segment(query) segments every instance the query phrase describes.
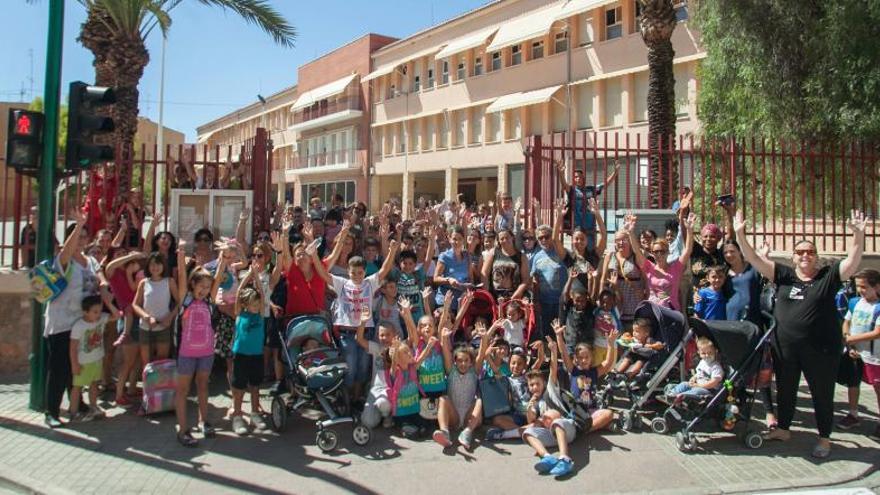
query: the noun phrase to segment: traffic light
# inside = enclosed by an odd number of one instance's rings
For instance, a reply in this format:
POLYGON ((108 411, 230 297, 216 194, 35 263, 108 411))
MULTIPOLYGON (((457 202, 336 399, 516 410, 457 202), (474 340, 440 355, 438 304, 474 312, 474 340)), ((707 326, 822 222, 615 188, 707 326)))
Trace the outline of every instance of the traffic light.
POLYGON ((110 133, 116 128, 112 118, 96 114, 96 108, 116 103, 116 97, 113 88, 90 86, 82 82, 78 81, 70 84, 68 114, 68 121, 65 166, 65 170, 75 172, 88 168, 94 163, 114 159, 114 148, 110 146, 92 144, 92 138, 95 134, 110 133))
POLYGON ((38 173, 40 167, 42 150, 42 133, 44 118, 43 113, 19 109, 9 109, 6 157, 7 163, 21 173, 32 175, 38 173))

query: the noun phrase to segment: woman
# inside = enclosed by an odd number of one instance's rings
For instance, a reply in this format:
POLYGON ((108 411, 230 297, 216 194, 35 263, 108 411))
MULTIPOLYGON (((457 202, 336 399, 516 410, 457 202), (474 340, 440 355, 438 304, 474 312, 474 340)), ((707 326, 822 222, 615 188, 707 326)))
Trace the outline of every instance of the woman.
POLYGON ((64 392, 70 390, 72 383, 70 352, 70 338, 72 327, 82 316, 81 302, 84 297, 99 294, 99 282, 98 273, 100 266, 97 260, 85 255, 84 251, 89 246, 90 239, 86 224, 86 216, 78 210, 74 215, 75 224, 68 227, 64 245, 54 261, 55 269, 66 275, 68 286, 53 300, 48 303, 46 310, 44 336, 47 340, 48 354, 48 369, 46 387, 47 398, 45 424, 51 428, 60 428, 60 408, 64 392))
POLYGON ((466 239, 466 247, 473 269, 476 273, 480 272, 484 244, 483 239, 483 234, 480 228, 472 227, 468 231, 466 239))
POLYGON ((590 213, 593 217, 596 228, 595 243, 590 248, 589 235, 582 227, 575 227, 572 232, 572 248, 568 253, 572 260, 572 264, 578 273, 578 280, 584 288, 588 288, 589 274, 596 270, 599 263, 599 253, 604 253, 606 246, 607 231, 597 202, 593 197, 586 201, 590 213))
POLYGON ((743 254, 735 240, 726 240, 723 245, 722 250, 726 263, 730 266, 728 277, 732 291, 726 305, 727 313, 727 320, 748 320, 758 325, 762 323, 760 312, 760 301, 761 277, 754 267, 745 261, 743 254))
POLYGON ((516 249, 513 240, 513 233, 507 228, 499 230, 497 237, 497 246, 488 251, 482 267, 482 279, 498 302, 503 298, 508 299, 518 299, 523 297, 528 287, 528 259, 516 249))
MULTIPOLYGON (((693 247, 693 228, 696 217, 692 214, 685 221, 683 227, 686 232, 687 237, 684 250, 678 259, 668 262, 669 246, 665 240, 652 240, 647 249, 653 257, 653 261, 645 256, 640 249, 633 250, 635 261, 647 280, 650 301, 660 305, 680 311, 682 307, 679 296, 680 281, 686 266, 689 261, 693 247)), ((634 231, 637 217, 628 213, 625 218, 624 230, 627 234, 631 246, 636 243, 634 231)))
MULTIPOLYGON (((197 266, 204 266, 212 262, 216 261, 216 255, 213 244, 214 244, 214 236, 210 229, 206 228, 201 228, 195 232, 194 237, 195 245, 193 253, 193 259, 197 266)), ((172 244, 176 248, 176 244, 172 244)))
POLYGON ((629 235, 626 231, 622 230, 615 233, 615 251, 606 255, 603 261, 602 272, 602 280, 613 285, 618 297, 618 307, 620 311, 621 322, 627 327, 631 326, 634 316, 634 312, 639 303, 646 298, 646 288, 642 273, 635 260, 633 245, 639 246, 630 242, 629 235))
POLYGON ((525 229, 520 232, 519 246, 521 251, 526 257, 529 262, 538 250, 537 241, 534 232, 530 229, 525 229))
POLYGON ((813 457, 824 458, 830 455, 830 436, 833 424, 833 397, 836 373, 828 370, 837 370, 843 346, 842 335, 836 313, 835 297, 842 284, 855 273, 862 258, 866 224, 864 214, 853 210, 849 224, 854 234, 845 259, 820 268, 815 244, 808 240, 801 240, 795 244, 792 259, 794 268, 761 258, 749 243, 746 233, 746 225, 741 211, 737 211, 734 223, 734 230, 745 260, 757 269, 762 275, 776 284, 776 304, 774 310, 777 326, 772 342, 773 356, 777 385, 778 428, 765 435, 767 439, 785 441, 791 438, 790 428, 795 408, 801 373, 805 376, 812 398, 819 439, 812 451, 813 457))
POLYGON ((314 240, 311 224, 307 224, 303 230, 303 241, 295 244, 291 247, 289 243, 289 235, 277 236, 275 249, 280 252, 281 260, 279 264, 286 274, 287 298, 284 311, 286 317, 319 314, 326 310, 326 285, 324 281, 315 271, 311 258, 306 252, 306 246, 314 240))
POLYGON ((476 270, 472 259, 473 255, 465 248, 464 230, 458 225, 450 227, 449 232, 451 247, 439 256, 435 269, 434 282, 439 287, 435 299, 437 307, 443 306, 445 301, 445 294, 452 290, 454 295, 452 311, 456 311, 459 297, 464 290, 472 286, 476 270))
POLYGON ((176 276, 177 266, 177 248, 178 244, 177 240, 173 234, 169 232, 161 232, 152 236, 150 246, 151 252, 160 252, 165 258, 170 271, 167 276, 176 276))

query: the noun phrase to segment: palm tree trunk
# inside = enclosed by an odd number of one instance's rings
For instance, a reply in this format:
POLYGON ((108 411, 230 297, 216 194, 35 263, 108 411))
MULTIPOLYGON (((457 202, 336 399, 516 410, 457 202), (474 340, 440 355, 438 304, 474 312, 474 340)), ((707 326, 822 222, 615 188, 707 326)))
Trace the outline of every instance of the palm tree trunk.
POLYGON ((671 0, 639 0, 642 7, 642 14, 640 26, 641 33, 648 50, 649 84, 647 97, 649 133, 649 172, 650 178, 649 195, 651 208, 669 208, 677 194, 678 174, 674 151, 675 147, 676 104, 674 91, 675 83, 673 69, 674 50, 672 46, 671 37, 676 25, 675 11, 671 0))
POLYGON ((114 141, 118 147, 118 168, 120 176, 119 187, 121 192, 120 196, 127 194, 131 183, 131 161, 134 156, 134 140, 137 130, 137 120, 139 111, 138 104, 139 93, 138 84, 149 61, 149 54, 144 43, 141 38, 125 38, 117 37, 110 51, 109 62, 116 76, 116 103, 113 107, 113 116, 115 124, 114 141))

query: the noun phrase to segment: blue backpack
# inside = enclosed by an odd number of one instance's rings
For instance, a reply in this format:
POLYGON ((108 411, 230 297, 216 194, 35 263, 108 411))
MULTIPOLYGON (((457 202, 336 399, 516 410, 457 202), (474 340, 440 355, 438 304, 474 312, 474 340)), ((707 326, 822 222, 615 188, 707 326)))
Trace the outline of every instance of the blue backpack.
POLYGON ((72 271, 72 263, 68 264, 67 270, 63 273, 57 270, 55 257, 51 259, 42 261, 29 271, 29 277, 32 296, 38 303, 47 303, 56 299, 67 287, 72 271))

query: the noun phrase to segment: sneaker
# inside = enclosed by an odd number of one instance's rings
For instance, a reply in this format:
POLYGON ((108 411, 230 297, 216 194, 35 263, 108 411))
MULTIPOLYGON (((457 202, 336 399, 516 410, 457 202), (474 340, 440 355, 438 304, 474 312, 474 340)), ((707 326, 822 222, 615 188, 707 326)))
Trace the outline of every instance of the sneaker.
POLYGON ((394 426, 394 422, 393 417, 389 416, 384 418, 383 417, 382 424, 383 428, 389 429, 393 427, 394 426))
POLYGON ((819 442, 818 441, 812 450, 811 455, 816 458, 823 459, 829 457, 831 452, 830 444, 827 446, 819 442))
POLYGON ((560 458, 554 467, 550 470, 549 474, 559 478, 563 477, 571 473, 573 465, 573 461, 568 458, 560 458))
POLYGON ((183 446, 188 447, 194 447, 198 444, 198 440, 193 437, 190 432, 186 432, 178 433, 177 438, 178 442, 183 446))
POLYGON ((49 414, 45 414, 44 419, 44 424, 51 429, 56 429, 62 427, 63 425, 59 418, 56 417, 49 414))
POLYGON ((199 428, 203 434, 207 438, 211 438, 215 436, 216 432, 215 427, 211 423, 207 422, 201 422, 199 428))
POLYGON ((779 428, 776 428, 769 431, 763 435, 763 440, 778 441, 786 441, 790 440, 791 436, 790 431, 779 428))
POLYGON ((439 430, 435 430, 432 436, 433 440, 444 448, 449 448, 452 444, 449 435, 449 433, 443 430, 437 429, 439 430))
POLYGON ((458 440, 459 444, 467 450, 471 450, 472 446, 473 436, 473 432, 469 429, 466 428, 459 433, 458 440))
POLYGON ((533 466, 536 471, 541 474, 548 474, 556 465, 559 461, 559 458, 549 454, 544 456, 533 466))
POLYGON ((849 413, 836 424, 840 429, 848 430, 859 425, 861 422, 859 418, 849 413))
POLYGON ((252 413, 250 416, 251 421, 255 429, 259 431, 266 430, 267 428, 267 424, 260 413, 252 413))
POLYGON ((245 435, 249 432, 245 421, 243 415, 237 415, 233 417, 232 422, 233 431, 238 435, 245 435))
POLYGON ((504 429, 496 427, 490 427, 486 432, 485 439, 486 441, 495 442, 503 440, 504 429))

